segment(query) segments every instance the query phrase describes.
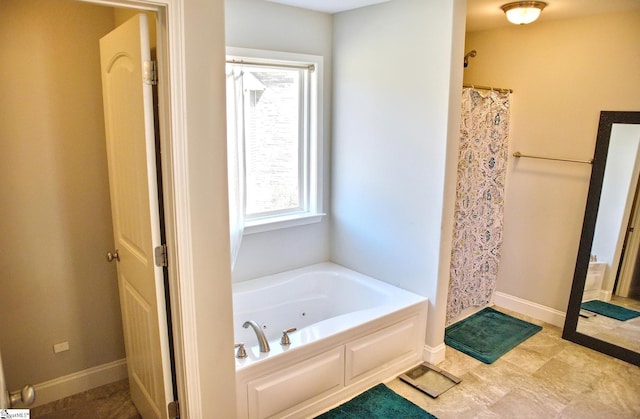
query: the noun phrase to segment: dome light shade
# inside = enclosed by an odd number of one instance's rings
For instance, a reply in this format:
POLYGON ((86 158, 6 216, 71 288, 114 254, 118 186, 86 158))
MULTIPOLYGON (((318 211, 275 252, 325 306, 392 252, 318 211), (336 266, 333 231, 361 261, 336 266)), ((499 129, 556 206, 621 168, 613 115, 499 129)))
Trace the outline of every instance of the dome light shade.
POLYGON ((547 4, 540 1, 517 1, 519 2, 514 2, 503 5, 501 8, 505 13, 508 20, 512 23, 522 25, 536 21, 547 4))

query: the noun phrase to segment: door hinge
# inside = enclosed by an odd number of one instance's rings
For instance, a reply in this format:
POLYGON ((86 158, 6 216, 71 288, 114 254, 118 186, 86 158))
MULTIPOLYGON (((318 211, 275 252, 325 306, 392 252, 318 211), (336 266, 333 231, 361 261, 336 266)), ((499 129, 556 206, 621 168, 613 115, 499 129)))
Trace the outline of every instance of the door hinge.
POLYGON ((177 400, 173 401, 168 404, 168 415, 169 419, 180 419, 179 403, 177 400))
POLYGON ((154 251, 155 259, 155 265, 159 267, 167 267, 168 265, 167 249, 166 244, 162 244, 162 245, 155 247, 154 251))
POLYGON ((145 84, 153 85, 157 85, 157 66, 155 61, 145 61, 143 64, 143 80, 145 84))

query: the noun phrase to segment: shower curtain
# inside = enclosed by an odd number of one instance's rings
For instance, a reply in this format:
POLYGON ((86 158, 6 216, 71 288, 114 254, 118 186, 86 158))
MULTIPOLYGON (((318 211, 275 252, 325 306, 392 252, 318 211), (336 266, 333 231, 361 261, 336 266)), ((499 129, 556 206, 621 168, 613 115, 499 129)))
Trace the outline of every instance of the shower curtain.
POLYGON ((447 308, 447 326, 466 308, 483 306, 491 301, 495 286, 502 242, 504 191, 506 171, 509 122, 509 104, 510 94, 494 91, 483 91, 464 87, 462 98, 461 135, 459 150, 450 281, 447 308))

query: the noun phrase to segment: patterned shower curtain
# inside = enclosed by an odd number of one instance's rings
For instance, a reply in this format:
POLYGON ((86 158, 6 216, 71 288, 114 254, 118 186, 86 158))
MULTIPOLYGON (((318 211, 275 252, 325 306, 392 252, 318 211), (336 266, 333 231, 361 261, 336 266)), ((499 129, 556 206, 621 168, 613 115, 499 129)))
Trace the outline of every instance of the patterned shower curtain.
POLYGON ((500 252, 503 236, 503 211, 509 124, 509 104, 510 94, 493 91, 482 91, 471 88, 464 88, 462 100, 461 136, 459 152, 454 227, 452 249, 451 271, 447 309, 447 325, 451 323, 464 308, 483 306, 491 301, 495 286, 500 258, 500 252))

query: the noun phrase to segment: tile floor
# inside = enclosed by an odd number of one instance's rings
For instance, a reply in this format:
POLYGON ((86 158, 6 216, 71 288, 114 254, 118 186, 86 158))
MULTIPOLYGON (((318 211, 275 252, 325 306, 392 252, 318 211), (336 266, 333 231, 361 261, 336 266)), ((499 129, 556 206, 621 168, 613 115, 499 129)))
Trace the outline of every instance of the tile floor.
MULTIPOLYGON (((640 353, 640 317, 624 321, 620 321, 601 315, 597 315, 587 318, 579 318, 577 329, 578 332, 592 336, 635 351, 640 353)), ((640 311, 640 301, 613 295, 610 302, 617 305, 631 309, 631 310, 640 311)))
MULTIPOLYGON (((393 390, 441 419, 486 418, 578 418, 583 419, 640 418, 640 368, 561 339, 561 329, 496 307, 501 311, 543 326, 543 330, 527 340, 492 364, 487 365, 447 346, 446 360, 437 366, 463 379, 461 383, 434 400, 398 379, 385 383, 393 390)), ((111 418, 136 419, 140 418, 129 398, 128 386, 126 380, 32 409, 31 417, 36 419, 87 418, 111 418)))
POLYGON ((142 419, 130 398, 128 380, 122 380, 43 405, 31 409, 31 419, 142 419))
POLYGON ((452 348, 446 347, 446 360, 437 366, 462 379, 461 383, 434 400, 397 379, 386 384, 393 390, 439 418, 578 418, 583 419, 640 418, 640 367, 635 366, 562 339, 560 328, 495 307, 500 310, 519 318, 543 326, 542 330, 503 356, 491 365, 487 365, 452 348))

